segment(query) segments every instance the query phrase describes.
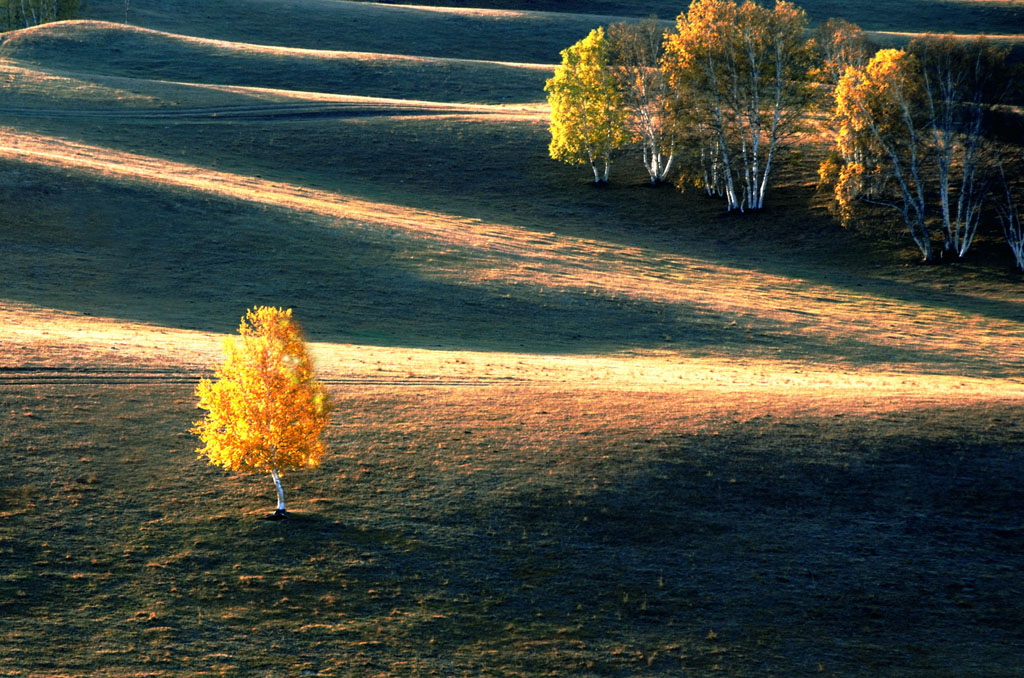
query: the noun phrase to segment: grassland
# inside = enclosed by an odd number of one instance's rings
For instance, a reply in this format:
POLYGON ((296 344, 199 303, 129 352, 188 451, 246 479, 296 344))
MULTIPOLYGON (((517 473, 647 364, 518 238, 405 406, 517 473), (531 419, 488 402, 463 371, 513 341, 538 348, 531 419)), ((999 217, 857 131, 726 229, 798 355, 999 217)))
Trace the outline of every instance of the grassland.
MULTIPOLYGON (((922 268, 900 235, 841 231, 820 207, 807 172, 790 170, 764 214, 736 216, 694 193, 644 187, 643 173, 623 160, 606 189, 589 187, 585 173, 549 161, 542 83, 562 48, 611 15, 676 14, 667 3, 489 3, 495 12, 311 0, 134 3, 125 27, 123 2, 90 0, 85 20, 6 34, 0 44, 0 253, 0 619, 0 676, 688 675, 1019 676, 1024 658, 1024 419, 1024 314, 1019 276, 991 229, 965 264, 922 268), (249 305, 292 306, 307 332, 317 367, 338 405, 325 466, 285 477, 291 520, 264 522, 275 494, 270 479, 227 475, 194 459, 195 386, 249 305)), ((1019 3, 991 1, 893 4, 884 12, 807 2, 811 15, 842 13, 874 30, 907 33, 938 28, 1005 34, 1020 16, 1019 3)))

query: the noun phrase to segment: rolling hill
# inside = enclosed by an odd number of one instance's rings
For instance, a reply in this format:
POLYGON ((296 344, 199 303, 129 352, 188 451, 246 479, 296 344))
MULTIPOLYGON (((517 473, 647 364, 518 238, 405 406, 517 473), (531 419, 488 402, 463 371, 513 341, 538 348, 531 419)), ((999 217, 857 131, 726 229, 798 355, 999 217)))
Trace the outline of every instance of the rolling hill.
MULTIPOLYGON (((810 170, 789 170, 764 214, 734 215, 693 191, 646 187, 640 163, 617 163, 610 187, 594 189, 583 172, 550 161, 543 85, 563 49, 603 22, 680 10, 668 2, 450 2, 442 6, 314 0, 157 0, 124 2, 90 0, 81 19, 0 34, 0 421, 0 482, 8 491, 0 526, 0 675, 674 675, 678 672, 850 676, 1015 675, 1021 665, 1023 516, 1024 316, 1020 279, 990 228, 972 261, 952 266, 920 267, 898 235, 842 230, 819 204, 810 170), (292 521, 256 521, 273 488, 262 479, 232 478, 194 461, 194 390, 247 306, 292 306, 338 408, 323 469, 286 478, 292 521)), ((805 2, 813 19, 842 15, 892 41, 933 29, 1023 38, 1021 3, 997 0, 855 3, 805 2)))

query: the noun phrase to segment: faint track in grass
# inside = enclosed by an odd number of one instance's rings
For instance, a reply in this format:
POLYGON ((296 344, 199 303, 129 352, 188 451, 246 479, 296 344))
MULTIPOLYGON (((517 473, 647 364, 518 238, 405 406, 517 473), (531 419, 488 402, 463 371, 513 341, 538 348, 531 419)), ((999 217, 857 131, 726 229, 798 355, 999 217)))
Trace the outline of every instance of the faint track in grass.
POLYGON ((241 105, 177 109, 167 108, 137 109, 65 109, 53 108, 45 109, 26 107, 0 108, 0 117, 22 117, 60 119, 105 119, 109 120, 228 121, 259 121, 322 118, 405 117, 414 116, 514 114, 514 110, 482 106, 463 107, 459 106, 382 103, 329 102, 315 103, 304 102, 255 105, 241 105))
MULTIPOLYGON (((202 378, 213 378, 213 370, 189 369, 122 368, 86 368, 25 366, 21 367, 0 367, 0 386, 97 385, 194 384, 202 378)), ((512 377, 457 377, 451 378, 431 376, 418 377, 414 376, 400 377, 386 374, 378 377, 361 375, 318 378, 319 382, 327 385, 342 386, 436 386, 443 387, 466 386, 483 386, 507 384, 523 381, 512 377)))

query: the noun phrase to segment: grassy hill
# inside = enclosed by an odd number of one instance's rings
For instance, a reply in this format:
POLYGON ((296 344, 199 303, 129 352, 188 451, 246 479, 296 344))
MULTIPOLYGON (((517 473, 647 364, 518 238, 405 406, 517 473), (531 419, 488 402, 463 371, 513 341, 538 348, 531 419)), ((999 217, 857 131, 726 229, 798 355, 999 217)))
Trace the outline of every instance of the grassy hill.
MULTIPOLYGON (((1022 590, 1024 304, 1008 253, 989 227, 966 264, 922 268, 902 236, 840 229, 821 206, 808 169, 788 170, 763 214, 731 215, 699 193, 647 187, 638 161, 619 161, 606 189, 589 186, 587 172, 551 162, 542 86, 562 48, 615 17, 678 13, 668 2, 483 2, 447 9, 325 0, 131 3, 127 27, 122 2, 90 0, 83 19, 0 35, 0 459, 0 617, 0 675, 632 675, 1015 676, 1024 652, 1022 590), (220 341, 256 303, 293 307, 310 340, 317 367, 337 404, 324 467, 284 478, 292 520, 261 521, 273 505, 270 479, 229 476, 194 459, 195 382, 218 361, 220 341)), ((844 15, 875 31, 1009 32, 1021 23, 1019 2, 805 3, 813 18, 844 15)))

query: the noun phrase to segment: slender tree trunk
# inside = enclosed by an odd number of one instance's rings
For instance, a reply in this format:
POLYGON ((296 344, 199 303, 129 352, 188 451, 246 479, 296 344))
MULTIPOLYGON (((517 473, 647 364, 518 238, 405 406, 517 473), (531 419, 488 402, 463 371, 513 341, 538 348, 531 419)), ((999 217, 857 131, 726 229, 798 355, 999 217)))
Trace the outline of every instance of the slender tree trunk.
POLYGON ((669 175, 675 158, 674 152, 670 153, 667 159, 663 164, 658 176, 658 181, 665 181, 669 175))
POLYGON ((1016 201, 1005 172, 1002 159, 997 157, 997 165, 999 169, 1003 190, 1003 196, 1006 205, 1001 205, 998 212, 1006 240, 1012 251, 1017 265, 1020 270, 1024 271, 1024 225, 1021 221, 1016 201))
POLYGON ((282 486, 279 475, 276 469, 272 469, 271 474, 277 490, 278 500, 277 508, 274 515, 283 515, 286 513, 283 487, 282 486))

